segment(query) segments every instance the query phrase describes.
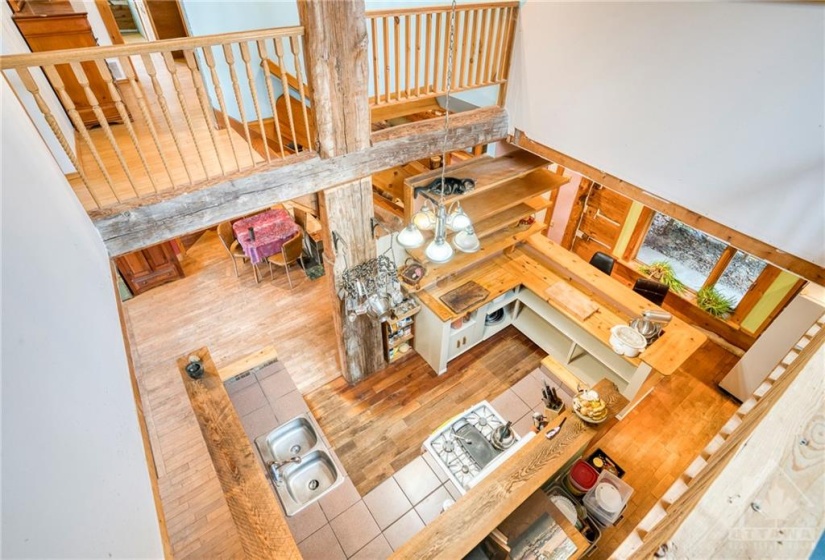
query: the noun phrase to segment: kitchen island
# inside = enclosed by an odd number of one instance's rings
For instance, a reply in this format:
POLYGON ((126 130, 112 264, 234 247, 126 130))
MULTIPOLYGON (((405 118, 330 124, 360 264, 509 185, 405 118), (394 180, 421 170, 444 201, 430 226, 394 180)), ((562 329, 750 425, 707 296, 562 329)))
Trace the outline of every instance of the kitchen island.
POLYGON ((611 327, 626 324, 644 311, 661 309, 618 281, 604 274, 579 257, 539 234, 527 237, 524 244, 488 258, 424 288, 415 295, 423 305, 418 321, 420 333, 414 348, 439 375, 444 373, 450 360, 511 323, 552 357, 564 371, 555 372, 556 376, 593 385, 603 378, 613 381, 632 407, 648 392, 659 376, 672 374, 706 341, 706 335, 676 317, 664 329, 662 335, 637 357, 627 357, 615 353, 610 346, 611 327), (474 282, 489 293, 484 299, 457 313, 442 301, 441 297, 469 282, 474 282), (499 309, 504 309, 500 322, 490 326, 484 317, 499 309))

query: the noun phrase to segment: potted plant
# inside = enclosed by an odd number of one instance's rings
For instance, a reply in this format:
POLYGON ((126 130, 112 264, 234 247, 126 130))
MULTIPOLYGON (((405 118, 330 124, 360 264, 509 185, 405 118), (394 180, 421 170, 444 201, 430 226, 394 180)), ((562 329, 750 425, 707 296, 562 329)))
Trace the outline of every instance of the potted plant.
POLYGON ((668 261, 661 260, 655 261, 648 265, 643 263, 640 267, 640 271, 656 281, 668 286, 671 291, 677 294, 682 294, 685 290, 685 286, 681 281, 677 279, 671 265, 668 261))
POLYGON ((729 315, 733 309, 733 301, 723 295, 713 286, 708 286, 701 289, 697 294, 697 305, 703 310, 715 317, 725 317, 729 315))

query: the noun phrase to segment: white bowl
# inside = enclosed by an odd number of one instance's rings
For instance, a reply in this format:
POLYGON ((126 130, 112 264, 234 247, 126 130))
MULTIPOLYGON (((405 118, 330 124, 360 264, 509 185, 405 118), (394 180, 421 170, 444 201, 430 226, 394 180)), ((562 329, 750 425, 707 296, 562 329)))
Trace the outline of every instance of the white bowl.
POLYGON ((611 514, 619 512, 623 504, 621 495, 618 489, 610 483, 604 482, 598 484, 594 493, 598 503, 602 509, 611 514))

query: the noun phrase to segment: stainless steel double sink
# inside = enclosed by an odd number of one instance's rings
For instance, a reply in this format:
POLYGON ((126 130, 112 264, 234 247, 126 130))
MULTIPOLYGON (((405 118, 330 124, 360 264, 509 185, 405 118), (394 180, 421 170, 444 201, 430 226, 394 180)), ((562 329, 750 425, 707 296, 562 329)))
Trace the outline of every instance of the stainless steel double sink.
POLYGON ((305 413, 286 422, 266 435, 257 438, 255 442, 265 465, 274 489, 287 515, 291 517, 326 494, 343 482, 344 476, 333 460, 329 450, 319 434, 318 428, 310 414, 305 413))

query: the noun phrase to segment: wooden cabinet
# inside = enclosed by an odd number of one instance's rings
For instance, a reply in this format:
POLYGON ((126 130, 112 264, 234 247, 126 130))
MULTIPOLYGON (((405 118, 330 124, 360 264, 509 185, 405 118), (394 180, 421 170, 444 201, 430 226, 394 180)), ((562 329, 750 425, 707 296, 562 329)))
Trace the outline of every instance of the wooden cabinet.
MULTIPOLYGON (((23 11, 13 15, 13 19, 32 52, 48 51, 96 46, 97 42, 85 12, 41 12, 23 11)), ((60 64, 55 67, 60 79, 65 87, 66 93, 75 107, 84 125, 88 128, 99 126, 99 121, 80 81, 70 65, 60 64)), ((118 123, 122 120, 111 96, 106 82, 94 62, 82 62, 81 66, 95 99, 106 120, 111 123, 118 123)), ((58 85, 49 79, 52 86, 59 93, 58 85)), ((65 101, 61 99, 64 109, 68 109, 65 101)))
POLYGON ((117 267, 132 293, 136 295, 165 283, 173 281, 184 276, 183 271, 170 241, 146 249, 115 258, 115 262, 117 267))

